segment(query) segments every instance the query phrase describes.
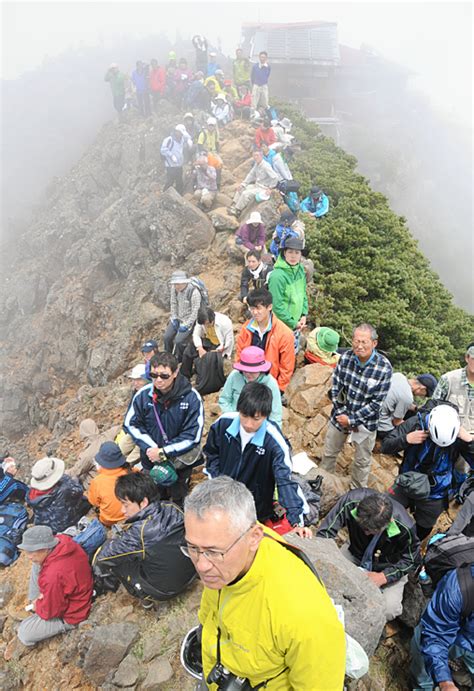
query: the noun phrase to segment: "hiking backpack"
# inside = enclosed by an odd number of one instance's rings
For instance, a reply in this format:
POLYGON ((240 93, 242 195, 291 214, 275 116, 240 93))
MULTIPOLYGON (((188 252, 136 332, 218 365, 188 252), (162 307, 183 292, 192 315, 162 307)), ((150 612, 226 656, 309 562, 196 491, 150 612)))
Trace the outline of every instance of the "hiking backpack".
POLYGON ((4 566, 8 566, 18 559, 19 553, 17 546, 21 541, 23 533, 26 528, 29 519, 27 511, 23 505, 16 503, 11 503, 7 504, 0 504, 0 565, 4 566))
POLYGON ((474 538, 461 533, 457 535, 448 535, 429 544, 424 559, 424 566, 434 585, 435 586, 448 571, 461 567, 465 565, 470 565, 474 563, 474 538))
POLYGON ((209 294, 207 289, 203 281, 196 277, 190 277, 190 283, 193 287, 198 289, 200 293, 201 297, 201 307, 205 307, 209 305, 209 294))
POLYGON ((469 495, 474 491, 474 471, 471 471, 460 487, 456 495, 456 500, 459 504, 463 504, 466 500, 469 495))
POLYGON ((98 518, 89 519, 83 516, 74 527, 72 526, 65 530, 63 534, 69 535, 74 541, 82 547, 91 561, 96 551, 107 539, 107 530, 98 518))
POLYGON ((291 475, 292 480, 296 481, 303 493, 305 499, 309 507, 309 511, 304 517, 305 525, 309 526, 317 523, 319 519, 320 506, 322 490, 321 488, 323 478, 320 474, 313 480, 308 480, 303 476, 294 472, 291 475))

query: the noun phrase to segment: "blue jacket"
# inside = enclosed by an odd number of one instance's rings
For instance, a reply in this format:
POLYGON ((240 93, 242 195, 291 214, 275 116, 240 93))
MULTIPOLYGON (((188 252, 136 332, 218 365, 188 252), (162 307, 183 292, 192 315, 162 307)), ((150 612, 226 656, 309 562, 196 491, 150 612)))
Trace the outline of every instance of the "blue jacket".
POLYGON ((140 459, 144 468, 151 469, 153 465, 146 455, 146 450, 150 448, 161 448, 168 457, 176 457, 190 451, 200 443, 203 431, 204 421, 204 411, 201 397, 191 386, 188 380, 183 375, 178 374, 172 389, 166 396, 156 395, 151 384, 145 386, 137 392, 127 412, 124 423, 125 429, 134 439, 141 450, 140 459), (169 441, 165 440, 158 424, 154 410, 154 406, 169 441))
POLYGON ((124 522, 122 530, 104 543, 95 554, 93 562, 93 571, 98 578, 106 576, 111 572, 119 577, 125 585, 134 595, 138 594, 134 589, 159 600, 166 600, 182 592, 196 576, 194 567, 191 560, 182 554, 180 547, 184 540, 184 524, 182 511, 178 507, 171 503, 157 501, 152 503, 124 522))
POLYGON ((289 226, 282 223, 278 223, 275 229, 276 238, 272 238, 272 241, 270 245, 270 251, 276 259, 279 254, 280 245, 283 238, 294 237, 298 237, 298 233, 289 226))
POLYGON ((211 427, 204 448, 207 472, 213 478, 224 474, 244 483, 254 496, 257 510, 257 516, 260 521, 265 521, 272 516, 275 483, 278 491, 278 500, 282 507, 286 509, 288 521, 293 525, 303 525, 303 514, 308 512, 309 508, 297 483, 291 479, 292 464, 289 446, 277 425, 267 420, 261 426, 246 446, 243 453, 241 449, 240 426, 240 417, 238 411, 222 415, 211 427))
POLYGON ((48 525, 54 533, 59 533, 76 524, 82 516, 86 514, 91 507, 85 496, 81 484, 67 475, 63 475, 51 491, 32 498, 31 493, 36 491, 30 488, 26 498, 27 503, 34 511, 34 525, 48 525))
MULTIPOLYGON (((474 654, 474 612, 462 621, 461 614, 464 604, 456 570, 451 570, 441 579, 436 588, 434 594, 421 619, 421 649, 427 671, 436 682, 453 680, 448 663, 448 653, 451 646, 456 645, 474 654)), ((474 565, 471 565, 471 572, 474 579, 474 565)))
POLYGON ((399 473, 411 471, 422 472, 430 476, 430 482, 431 486, 430 499, 437 499, 447 497, 453 482, 453 467, 460 453, 473 469, 474 467, 474 442, 468 443, 458 439, 451 445, 447 447, 438 447, 429 437, 422 444, 410 445, 406 440, 407 434, 413 431, 424 429, 428 429, 428 414, 423 416, 419 413, 393 429, 382 441, 382 453, 393 454, 404 450, 404 459, 399 473))
POLYGON ((256 85, 261 86, 268 84, 269 77, 271 72, 270 66, 266 65, 262 67, 257 63, 253 65, 251 73, 251 83, 256 85))
POLYGON ((300 211, 304 212, 308 212, 316 217, 320 217, 324 215, 328 212, 329 208, 329 201, 328 197, 323 193, 316 205, 313 199, 310 195, 300 202, 300 211))

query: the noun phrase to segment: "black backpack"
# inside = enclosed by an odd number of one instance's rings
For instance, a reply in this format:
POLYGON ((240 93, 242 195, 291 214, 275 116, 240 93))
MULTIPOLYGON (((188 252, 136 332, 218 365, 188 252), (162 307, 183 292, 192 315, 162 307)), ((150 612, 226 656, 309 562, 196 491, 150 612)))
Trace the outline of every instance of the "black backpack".
POLYGON ((463 619, 468 618, 474 611, 474 578, 472 574, 472 566, 469 564, 457 569, 457 574, 463 601, 463 608, 461 614, 463 619))
POLYGON ((462 533, 458 535, 448 535, 431 544, 429 544, 424 558, 424 564, 426 571, 430 577, 434 587, 448 571, 467 565, 474 564, 474 538, 465 535, 462 533))

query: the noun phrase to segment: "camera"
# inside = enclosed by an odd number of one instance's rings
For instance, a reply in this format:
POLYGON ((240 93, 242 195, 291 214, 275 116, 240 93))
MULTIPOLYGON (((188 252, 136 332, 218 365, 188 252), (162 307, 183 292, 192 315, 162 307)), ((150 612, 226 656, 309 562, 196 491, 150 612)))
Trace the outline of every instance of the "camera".
POLYGON ((212 683, 217 684, 219 691, 250 691, 252 687, 246 678, 238 677, 225 668, 219 661, 212 669, 207 678, 207 683, 212 683))

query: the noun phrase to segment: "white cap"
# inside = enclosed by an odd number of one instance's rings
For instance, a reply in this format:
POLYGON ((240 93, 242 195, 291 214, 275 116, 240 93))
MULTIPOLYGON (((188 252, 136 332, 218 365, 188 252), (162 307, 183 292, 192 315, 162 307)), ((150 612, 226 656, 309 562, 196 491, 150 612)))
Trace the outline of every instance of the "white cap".
POLYGON ((183 118, 183 119, 190 118, 194 119, 194 115, 190 112, 186 112, 183 118))
POLYGON ((213 57, 217 56, 217 53, 215 51, 211 51, 208 53, 210 54, 208 55, 213 57))
POLYGON ((146 379, 146 368, 145 364, 138 364, 133 367, 133 368, 131 372, 128 376, 129 378, 134 379, 146 379))
POLYGON ((226 98, 225 94, 221 93, 218 93, 216 97, 215 96, 216 100, 222 100, 226 102, 226 98))
POLYGON ((253 211, 250 215, 247 221, 247 223, 261 223, 262 221, 261 214, 257 211, 253 211))
POLYGON ((179 124, 175 126, 175 130, 181 132, 184 136, 187 132, 187 131, 184 125, 185 124, 179 124))
POLYGON ((216 118, 212 117, 208 117, 207 122, 208 125, 217 125, 217 121, 216 118))

